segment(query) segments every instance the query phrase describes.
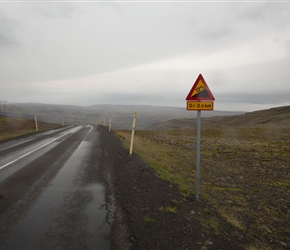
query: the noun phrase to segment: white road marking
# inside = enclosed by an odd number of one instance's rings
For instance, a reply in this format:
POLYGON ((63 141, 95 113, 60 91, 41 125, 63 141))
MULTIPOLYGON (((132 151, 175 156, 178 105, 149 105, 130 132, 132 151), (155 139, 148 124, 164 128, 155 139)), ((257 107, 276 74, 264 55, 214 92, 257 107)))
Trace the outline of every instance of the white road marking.
POLYGON ((44 147, 48 145, 62 137, 70 133, 74 133, 76 131, 80 129, 80 127, 78 127, 74 129, 50 141, 27 153, 17 158, 12 161, 9 162, 1 166, 0 165, 0 170, 3 169, 8 166, 14 163, 27 156, 44 147))
POLYGON ((95 128, 91 126, 90 125, 91 128, 89 132, 88 133, 88 134, 95 128))

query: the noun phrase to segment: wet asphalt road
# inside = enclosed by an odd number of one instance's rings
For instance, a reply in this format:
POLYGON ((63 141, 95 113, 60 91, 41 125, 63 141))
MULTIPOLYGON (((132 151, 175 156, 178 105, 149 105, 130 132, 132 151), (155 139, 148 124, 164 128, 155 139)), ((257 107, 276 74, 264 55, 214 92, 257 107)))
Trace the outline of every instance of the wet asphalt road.
POLYGON ((104 250, 110 248, 110 232, 114 207, 112 199, 107 193, 99 173, 99 168, 102 163, 102 151, 100 143, 98 129, 92 126, 83 126, 64 128, 5 142, 0 144, 0 249, 97 249, 104 250))

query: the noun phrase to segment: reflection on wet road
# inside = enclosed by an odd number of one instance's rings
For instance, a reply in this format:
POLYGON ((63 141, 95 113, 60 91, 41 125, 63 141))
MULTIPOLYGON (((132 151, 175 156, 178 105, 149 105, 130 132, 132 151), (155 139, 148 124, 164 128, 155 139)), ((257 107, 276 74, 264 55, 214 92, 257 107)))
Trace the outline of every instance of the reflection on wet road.
MULTIPOLYGON (((3 192, 1 202, 7 198, 8 206, 0 209, 0 219, 5 216, 11 216, 21 209, 23 214, 14 220, 5 220, 1 222, 1 230, 7 226, 5 237, 0 238, 0 249, 110 249, 109 237, 114 209, 113 199, 106 192, 106 188, 102 183, 98 174, 102 151, 99 144, 99 135, 97 129, 91 126, 86 126, 64 132, 54 135, 54 138, 47 138, 36 145, 30 145, 30 148, 41 148, 0 170, 0 187, 5 188, 16 182, 24 179, 22 175, 32 175, 43 169, 37 180, 32 180, 30 185, 23 184, 27 190, 17 200, 9 199, 14 193, 7 191, 3 192), (40 147, 47 142, 51 142, 44 146, 40 147), (12 167, 15 171, 8 171, 12 167), (15 178, 18 173, 19 179, 15 178), (44 169, 43 165, 47 165, 44 169)), ((13 153, 12 151, 7 153, 10 158, 13 153)))

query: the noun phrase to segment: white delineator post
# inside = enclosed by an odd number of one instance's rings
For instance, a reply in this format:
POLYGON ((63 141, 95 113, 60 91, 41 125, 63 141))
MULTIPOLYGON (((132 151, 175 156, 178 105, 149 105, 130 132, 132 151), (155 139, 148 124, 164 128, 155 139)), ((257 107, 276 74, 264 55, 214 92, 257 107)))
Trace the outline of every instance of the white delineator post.
POLYGON ((132 154, 133 148, 134 135, 136 122, 136 118, 137 112, 134 112, 134 116, 132 126, 131 142, 130 145, 130 155, 132 154))
POLYGON ((37 116, 35 114, 35 127, 36 131, 38 131, 38 127, 37 116))
POLYGON ((111 118, 110 116, 109 123, 109 133, 111 130, 111 118))

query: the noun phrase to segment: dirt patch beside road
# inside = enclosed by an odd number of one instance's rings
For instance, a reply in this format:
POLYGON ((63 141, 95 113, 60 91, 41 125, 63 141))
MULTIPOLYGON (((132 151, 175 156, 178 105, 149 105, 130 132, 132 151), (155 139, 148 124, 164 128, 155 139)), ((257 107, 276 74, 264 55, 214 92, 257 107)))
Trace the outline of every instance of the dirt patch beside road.
POLYGON ((103 174, 105 171, 110 178, 111 187, 114 194, 116 210, 115 213, 115 221, 112 232, 112 249, 204 249, 245 249, 249 242, 246 236, 239 230, 230 225, 216 214, 214 209, 203 201, 197 203, 192 196, 185 196, 181 194, 176 185, 160 178, 156 176, 156 172, 142 161, 138 155, 134 154, 130 157, 127 150, 122 147, 122 142, 112 133, 108 132, 107 128, 100 126, 100 130, 105 159, 105 163, 102 168, 103 174), (217 228, 216 223, 220 223, 217 228))

